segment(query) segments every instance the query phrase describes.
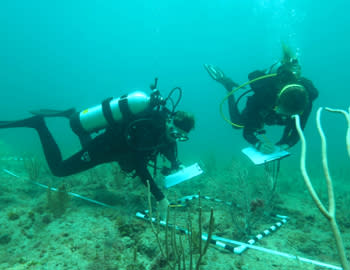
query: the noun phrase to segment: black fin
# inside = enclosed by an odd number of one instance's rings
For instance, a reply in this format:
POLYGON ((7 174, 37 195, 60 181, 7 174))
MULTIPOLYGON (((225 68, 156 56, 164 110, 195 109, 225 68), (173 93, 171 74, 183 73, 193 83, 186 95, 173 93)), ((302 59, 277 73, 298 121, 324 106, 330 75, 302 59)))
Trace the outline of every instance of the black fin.
POLYGON ((210 76, 215 80, 220 82, 225 76, 221 69, 213 65, 209 64, 204 64, 204 67, 207 71, 210 76))
POLYGON ((226 76, 222 70, 218 67, 210 64, 204 64, 204 68, 206 69, 208 73, 211 77, 212 78, 223 85, 228 91, 230 91, 235 87, 240 86, 230 78, 226 76))
POLYGON ((73 108, 69 108, 71 109, 63 110, 56 110, 46 109, 34 110, 30 111, 31 114, 39 116, 48 117, 64 117, 69 118, 77 111, 73 108))
POLYGON ((0 121, 0 128, 14 128, 23 127, 36 128, 40 126, 41 124, 45 124, 44 123, 43 117, 39 116, 34 116, 25 119, 13 121, 0 121))

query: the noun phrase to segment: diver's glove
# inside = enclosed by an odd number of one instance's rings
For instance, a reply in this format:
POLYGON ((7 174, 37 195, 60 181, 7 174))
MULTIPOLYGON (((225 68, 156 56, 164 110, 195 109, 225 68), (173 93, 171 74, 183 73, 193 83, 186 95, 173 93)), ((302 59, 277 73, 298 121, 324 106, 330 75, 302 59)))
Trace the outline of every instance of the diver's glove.
POLYGON ((277 145, 280 149, 281 150, 287 150, 291 147, 287 144, 280 144, 282 145, 277 145))
POLYGON ((275 145, 271 144, 273 143, 258 141, 260 142, 257 142, 254 146, 257 150, 264 154, 269 154, 273 153, 275 149, 275 145))
POLYGON ((166 167, 164 166, 161 170, 161 174, 165 176, 169 175, 170 174, 174 173, 179 170, 183 169, 186 167, 179 161, 177 161, 172 164, 171 168, 166 167))
POLYGON ((177 171, 182 169, 186 167, 178 160, 172 164, 171 170, 173 171, 177 171))
POLYGON ((166 220, 168 211, 169 203, 168 199, 166 197, 164 198, 158 202, 158 207, 157 209, 161 220, 166 220))
POLYGON ((169 175, 171 173, 171 169, 167 167, 164 166, 163 168, 162 166, 161 173, 164 177, 165 176, 169 175))

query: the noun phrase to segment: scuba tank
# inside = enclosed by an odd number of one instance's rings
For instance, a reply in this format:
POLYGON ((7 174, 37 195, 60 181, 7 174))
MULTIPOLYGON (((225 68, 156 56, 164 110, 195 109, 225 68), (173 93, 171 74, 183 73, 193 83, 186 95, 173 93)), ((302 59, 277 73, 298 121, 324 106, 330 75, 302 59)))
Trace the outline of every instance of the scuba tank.
POLYGON ((182 90, 179 86, 172 89, 166 98, 164 99, 157 88, 157 78, 155 78, 155 82, 150 87, 152 91, 149 95, 141 91, 136 91, 126 95, 116 98, 108 98, 100 104, 81 111, 72 116, 70 120, 70 125, 72 129, 82 141, 89 141, 91 133, 96 132, 119 123, 131 120, 140 113, 152 112, 153 110, 162 111, 160 110, 168 111, 169 115, 173 115, 177 106, 181 99, 182 95, 182 90), (178 91, 179 95, 176 101, 173 100, 172 96, 175 91, 178 91), (167 109, 166 105, 169 100, 172 106, 171 110, 167 109), (82 138, 86 136, 86 140, 82 138))
POLYGON ((141 91, 137 91, 117 98, 109 98, 105 100, 100 104, 83 110, 72 117, 70 124, 73 131, 77 134, 86 133, 90 133, 98 131, 116 123, 118 123, 135 115, 152 109, 161 99, 159 93, 153 92, 149 95, 141 91))

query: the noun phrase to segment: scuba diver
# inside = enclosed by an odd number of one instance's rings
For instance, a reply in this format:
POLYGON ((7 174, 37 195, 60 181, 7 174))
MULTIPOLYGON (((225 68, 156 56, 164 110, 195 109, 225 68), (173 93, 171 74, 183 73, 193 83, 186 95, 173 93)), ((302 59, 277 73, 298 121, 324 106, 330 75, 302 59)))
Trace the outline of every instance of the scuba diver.
POLYGON ((0 121, 0 128, 18 128, 23 127, 34 128, 38 133, 48 165, 53 175, 60 177, 67 176, 87 170, 100 164, 114 161, 118 162, 122 170, 129 173, 135 172, 134 176, 138 176, 145 185, 149 182, 151 192, 158 203, 158 209, 160 216, 165 218, 169 202, 157 185, 148 169, 148 165, 153 166, 155 175, 157 167, 156 161, 159 154, 163 155, 171 164, 171 168, 167 168, 168 172, 178 169, 181 164, 177 157, 177 141, 188 141, 188 134, 194 127, 194 115, 181 111, 175 111, 182 96, 182 90, 178 87, 171 90, 168 96, 164 99, 156 88, 157 84, 157 78, 150 94, 138 91, 116 98, 108 98, 99 105, 77 112, 73 108, 64 111, 48 110, 31 111, 34 116, 19 121, 0 121), (45 122, 45 117, 65 117, 69 119, 71 128, 80 139, 82 149, 63 161, 60 150, 45 122), (177 101, 173 100, 172 96, 175 91, 179 93, 177 101), (171 110, 166 106, 169 101, 172 106, 171 110))
POLYGON ((299 138, 294 122, 290 116, 297 114, 300 116, 301 126, 303 130, 312 109, 312 103, 318 96, 318 91, 310 80, 301 76, 301 68, 297 59, 286 46, 283 46, 283 59, 278 62, 273 64, 269 69, 252 71, 248 76, 249 82, 240 86, 224 74, 220 68, 207 64, 203 65, 213 79, 222 84, 229 93, 225 98, 222 103, 228 98, 228 103, 230 120, 223 118, 228 122, 236 129, 243 129, 243 137, 259 151, 266 154, 270 154, 276 150, 276 146, 283 150, 288 149, 297 143, 299 138), (264 129, 264 125, 279 125, 284 126, 283 136, 275 145, 267 139, 264 135, 267 132, 264 129), (254 93, 248 97, 244 110, 240 111, 238 104, 242 97, 249 93, 254 93), (251 89, 245 92, 236 99, 233 93, 249 84, 251 89))

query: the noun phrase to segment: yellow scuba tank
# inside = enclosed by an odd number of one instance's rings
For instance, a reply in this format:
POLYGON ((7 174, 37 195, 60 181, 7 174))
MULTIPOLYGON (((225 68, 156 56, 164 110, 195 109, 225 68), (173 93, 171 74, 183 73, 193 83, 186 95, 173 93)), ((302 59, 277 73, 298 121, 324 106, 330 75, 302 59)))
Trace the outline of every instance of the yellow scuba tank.
POLYGON ((120 122, 137 114, 151 109, 154 104, 153 103, 151 98, 152 97, 141 91, 135 91, 135 92, 116 98, 109 98, 105 100, 100 104, 83 110, 79 112, 71 119, 70 124, 74 132, 78 134, 82 133, 89 133, 98 131, 105 128, 110 125, 120 122))

